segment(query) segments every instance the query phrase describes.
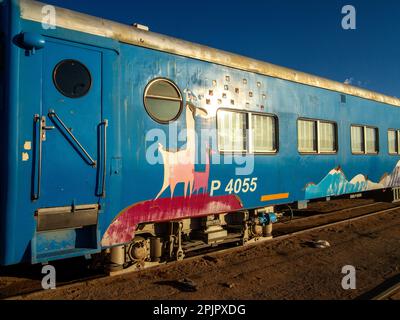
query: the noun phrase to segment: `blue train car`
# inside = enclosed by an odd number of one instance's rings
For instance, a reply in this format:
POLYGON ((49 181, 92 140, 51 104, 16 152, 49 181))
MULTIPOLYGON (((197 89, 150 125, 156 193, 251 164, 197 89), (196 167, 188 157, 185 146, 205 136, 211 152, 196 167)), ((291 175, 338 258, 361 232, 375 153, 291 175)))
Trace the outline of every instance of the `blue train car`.
POLYGON ((111 261, 118 267, 132 263, 142 266, 149 262, 183 258, 187 252, 212 245, 230 242, 245 242, 269 236, 277 205, 305 201, 312 199, 396 188, 400 185, 399 173, 400 100, 359 88, 154 33, 140 27, 128 26, 29 0, 7 0, 0 3, 1 29, 0 93, 1 131, 3 154, 1 158, 0 247, 0 265, 7 265, 25 262, 37 263, 79 256, 89 256, 111 251, 111 261))

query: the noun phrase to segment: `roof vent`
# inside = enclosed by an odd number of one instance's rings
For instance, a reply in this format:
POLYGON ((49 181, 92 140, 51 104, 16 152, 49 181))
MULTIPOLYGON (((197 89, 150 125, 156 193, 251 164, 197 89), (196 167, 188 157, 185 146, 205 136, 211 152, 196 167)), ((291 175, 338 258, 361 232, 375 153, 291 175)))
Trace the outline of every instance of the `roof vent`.
POLYGON ((134 27, 141 30, 148 31, 149 31, 149 27, 138 23, 134 23, 133 26, 134 27))

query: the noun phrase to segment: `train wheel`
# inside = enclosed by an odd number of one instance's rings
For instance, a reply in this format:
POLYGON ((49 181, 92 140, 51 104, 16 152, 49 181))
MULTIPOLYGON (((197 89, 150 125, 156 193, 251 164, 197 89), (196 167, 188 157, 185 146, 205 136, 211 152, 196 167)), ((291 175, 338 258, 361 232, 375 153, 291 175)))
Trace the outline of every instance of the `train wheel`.
POLYGON ((137 266, 144 266, 145 261, 148 257, 149 253, 146 240, 142 237, 135 237, 131 244, 129 246, 127 252, 130 261, 139 265, 137 266))

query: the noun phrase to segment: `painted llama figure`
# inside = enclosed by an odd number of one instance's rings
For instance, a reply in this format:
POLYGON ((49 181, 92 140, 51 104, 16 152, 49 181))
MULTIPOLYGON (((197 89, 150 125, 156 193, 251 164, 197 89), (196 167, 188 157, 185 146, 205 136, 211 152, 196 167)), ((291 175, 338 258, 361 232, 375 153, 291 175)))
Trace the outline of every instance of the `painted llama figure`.
MULTIPOLYGON (((186 125, 187 139, 186 148, 176 151, 167 151, 162 144, 158 144, 158 149, 162 156, 164 165, 164 181, 160 191, 157 195, 155 199, 158 199, 167 188, 170 187, 171 199, 173 196, 175 188, 178 183, 184 183, 184 197, 186 197, 189 189, 189 196, 191 195, 194 184, 194 170, 196 150, 195 117, 198 116, 206 116, 207 112, 203 108, 197 107, 191 102, 188 102, 185 107, 186 117, 186 125)), ((194 96, 193 94, 189 95, 189 100, 192 100, 194 96)))
POLYGON ((214 153, 212 152, 207 143, 206 148, 205 171, 203 172, 194 172, 194 187, 192 193, 196 193, 194 192, 200 193, 201 188, 203 194, 207 194, 208 192, 208 186, 210 170, 210 154, 214 153))

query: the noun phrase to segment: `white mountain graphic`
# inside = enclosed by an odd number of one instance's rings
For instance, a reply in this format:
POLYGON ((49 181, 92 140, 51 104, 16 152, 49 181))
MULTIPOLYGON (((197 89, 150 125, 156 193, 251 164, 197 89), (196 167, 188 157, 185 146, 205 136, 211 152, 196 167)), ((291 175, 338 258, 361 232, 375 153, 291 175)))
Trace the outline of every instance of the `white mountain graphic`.
POLYGON ((306 185, 305 191, 306 199, 308 199, 346 194, 386 188, 400 186, 400 161, 398 161, 391 174, 385 174, 379 182, 374 182, 368 179, 365 175, 361 174, 356 175, 349 181, 340 167, 333 169, 317 184, 310 183, 306 185))

